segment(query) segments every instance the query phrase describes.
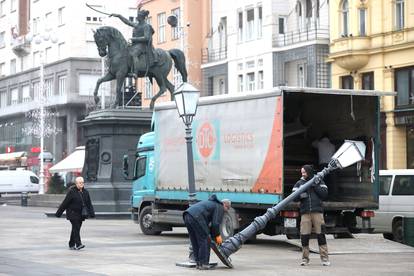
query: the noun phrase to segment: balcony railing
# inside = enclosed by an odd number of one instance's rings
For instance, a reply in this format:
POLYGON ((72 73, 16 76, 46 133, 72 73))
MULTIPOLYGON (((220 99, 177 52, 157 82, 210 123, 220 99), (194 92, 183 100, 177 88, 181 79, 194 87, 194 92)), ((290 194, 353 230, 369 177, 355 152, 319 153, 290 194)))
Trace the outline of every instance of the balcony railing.
POLYGON ((31 43, 30 42, 26 40, 24 36, 18 36, 20 37, 12 38, 12 49, 15 54, 20 57, 22 57, 28 55, 30 52, 31 43))
POLYGON ((223 47, 225 48, 214 49, 206 48, 202 49, 202 64, 207 63, 219 61, 227 59, 227 47, 223 47))
POLYGON ((303 30, 296 31, 290 32, 288 32, 284 34, 275 34, 273 38, 273 47, 279 47, 286 46, 299 43, 301 42, 305 42, 320 39, 325 39, 329 40, 329 29, 327 28, 306 28, 303 30))

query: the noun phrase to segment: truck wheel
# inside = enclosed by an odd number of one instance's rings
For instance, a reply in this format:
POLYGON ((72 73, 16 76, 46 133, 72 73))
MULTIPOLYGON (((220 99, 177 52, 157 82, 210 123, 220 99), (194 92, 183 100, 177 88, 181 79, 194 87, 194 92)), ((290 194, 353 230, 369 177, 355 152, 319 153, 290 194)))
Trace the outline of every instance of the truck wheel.
POLYGON ((337 239, 347 239, 354 238, 354 235, 353 237, 352 233, 347 232, 343 232, 341 233, 337 233, 333 234, 334 238, 337 239))
POLYGON ((393 240, 393 234, 391 233, 383 233, 383 237, 386 239, 391 240, 393 240))
POLYGON ((393 225, 393 237, 394 241, 402 243, 403 241, 403 231, 402 222, 401 220, 397 220, 393 225))
POLYGON ((300 239, 300 234, 286 234, 287 239, 290 239, 288 240, 293 239, 300 239))
POLYGON ((152 219, 152 207, 150 206, 145 206, 141 211, 139 217, 139 224, 142 232, 146 235, 158 235, 162 232, 160 231, 154 230, 154 226, 155 226, 152 219))
POLYGON ((234 230, 232 218, 228 212, 225 212, 223 216, 223 218, 222 222, 220 226, 220 233, 222 237, 223 241, 230 237, 232 237, 234 234, 234 230))

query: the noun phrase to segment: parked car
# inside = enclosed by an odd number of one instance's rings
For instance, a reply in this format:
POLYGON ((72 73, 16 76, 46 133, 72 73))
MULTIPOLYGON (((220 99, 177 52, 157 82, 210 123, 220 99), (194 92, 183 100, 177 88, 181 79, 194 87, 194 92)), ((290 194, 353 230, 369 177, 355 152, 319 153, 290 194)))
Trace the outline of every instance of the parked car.
POLYGON ((32 171, 24 170, 0 170, 0 195, 4 193, 10 193, 33 192, 39 192, 39 179, 32 171))
POLYGON ((403 242, 403 217, 414 217, 414 169, 407 169, 405 170, 379 170, 380 180, 379 203, 379 209, 375 212, 375 216, 371 220, 372 225, 377 233, 383 233, 384 237, 399 242, 403 242))

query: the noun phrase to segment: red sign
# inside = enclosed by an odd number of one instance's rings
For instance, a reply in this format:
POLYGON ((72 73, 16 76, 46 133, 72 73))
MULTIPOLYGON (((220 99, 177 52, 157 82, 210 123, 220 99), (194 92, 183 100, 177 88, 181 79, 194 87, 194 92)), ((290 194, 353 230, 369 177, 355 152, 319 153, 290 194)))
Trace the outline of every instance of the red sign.
POLYGON ((31 153, 40 153, 41 152, 41 148, 39 147, 32 147, 31 149, 31 153))
POLYGON ((6 153, 11 153, 15 151, 15 148, 12 146, 7 146, 6 149, 6 153))

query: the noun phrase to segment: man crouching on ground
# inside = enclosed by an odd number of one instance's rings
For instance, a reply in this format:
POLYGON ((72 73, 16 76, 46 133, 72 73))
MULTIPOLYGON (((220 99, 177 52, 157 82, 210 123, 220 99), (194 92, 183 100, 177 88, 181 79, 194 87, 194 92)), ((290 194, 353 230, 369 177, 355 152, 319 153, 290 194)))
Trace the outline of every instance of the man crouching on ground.
POLYGON ((210 237, 215 239, 217 244, 221 245, 222 241, 219 228, 223 218, 224 212, 229 210, 231 206, 231 202, 226 199, 219 201, 213 193, 208 200, 201 201, 189 207, 183 214, 184 221, 188 231, 196 264, 196 268, 202 270, 207 270, 215 267, 209 264, 210 254, 210 237))

